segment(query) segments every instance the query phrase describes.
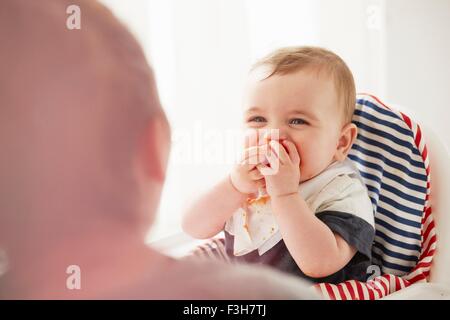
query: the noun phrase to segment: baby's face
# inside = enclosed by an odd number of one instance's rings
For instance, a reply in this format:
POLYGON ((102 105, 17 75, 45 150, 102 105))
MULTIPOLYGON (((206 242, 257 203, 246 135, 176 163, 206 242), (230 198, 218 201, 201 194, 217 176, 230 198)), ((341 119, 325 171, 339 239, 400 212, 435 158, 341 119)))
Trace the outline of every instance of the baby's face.
POLYGON ((244 102, 245 113, 244 118, 246 127, 260 130, 279 129, 279 139, 286 139, 292 141, 295 145, 301 158, 300 162, 301 182, 309 179, 317 175, 333 162, 337 148, 343 123, 342 118, 343 113, 338 104, 338 99, 332 79, 311 70, 303 70, 284 75, 275 75, 261 81, 255 76, 250 81, 244 102))

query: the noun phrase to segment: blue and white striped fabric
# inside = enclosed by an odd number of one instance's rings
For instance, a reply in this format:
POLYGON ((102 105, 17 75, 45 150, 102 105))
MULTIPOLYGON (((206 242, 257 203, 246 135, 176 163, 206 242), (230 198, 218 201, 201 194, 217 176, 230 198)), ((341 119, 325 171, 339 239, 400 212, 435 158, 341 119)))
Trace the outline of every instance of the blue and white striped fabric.
POLYGON ((389 109, 383 105, 374 97, 367 95, 358 95, 353 121, 358 126, 358 136, 350 152, 349 157, 357 166, 367 187, 374 208, 376 229, 375 239, 373 247, 373 257, 374 263, 380 266, 383 272, 399 276, 404 275, 411 271, 417 264, 422 251, 422 220, 428 195, 429 177, 423 155, 416 143, 416 137, 401 113, 389 109))

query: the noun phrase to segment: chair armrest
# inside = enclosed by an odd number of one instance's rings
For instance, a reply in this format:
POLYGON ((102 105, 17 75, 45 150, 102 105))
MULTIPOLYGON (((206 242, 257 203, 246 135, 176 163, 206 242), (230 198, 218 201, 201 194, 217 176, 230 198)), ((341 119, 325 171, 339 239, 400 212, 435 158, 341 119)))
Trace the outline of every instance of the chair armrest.
MULTIPOLYGON (((156 241, 150 242, 151 246, 162 253, 175 258, 180 258, 184 257, 189 254, 193 250, 205 243, 211 242, 211 239, 196 239, 191 237, 184 232, 180 232, 173 235, 156 241)), ((213 238, 225 237, 220 233, 213 238)))

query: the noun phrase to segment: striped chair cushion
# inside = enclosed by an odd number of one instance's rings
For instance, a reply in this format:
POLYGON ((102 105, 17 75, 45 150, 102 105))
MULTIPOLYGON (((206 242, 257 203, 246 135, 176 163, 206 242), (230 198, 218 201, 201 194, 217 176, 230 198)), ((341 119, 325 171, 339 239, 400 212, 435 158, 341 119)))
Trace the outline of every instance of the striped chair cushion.
POLYGON ((369 195, 374 208, 376 233, 372 251, 374 265, 372 269, 374 273, 365 283, 352 280, 336 285, 324 283, 315 286, 328 299, 376 299, 420 281, 426 281, 436 246, 436 235, 429 202, 430 186, 430 175, 427 149, 419 126, 406 115, 387 106, 374 96, 363 94, 358 96, 353 121, 358 126, 358 136, 348 156, 355 163, 368 189, 369 195))
MULTIPOLYGON (((429 203, 430 185, 430 176, 427 150, 420 127, 406 115, 387 106, 374 96, 362 94, 357 96, 357 101, 353 119, 358 128, 358 136, 348 156, 355 163, 368 189, 369 195, 374 208, 376 233, 372 251, 374 267, 370 270, 374 273, 366 283, 352 280, 337 284, 320 283, 315 287, 327 299, 377 299, 408 286, 414 282, 426 281, 436 246, 436 233, 429 203)), ((205 256, 205 246, 200 250, 196 250, 193 254, 205 256)))
POLYGON ((421 253, 422 233, 422 219, 429 192, 429 176, 427 159, 422 158, 422 153, 416 144, 415 135, 413 131, 400 113, 388 109, 375 99, 369 96, 358 96, 353 122, 358 126, 358 136, 350 152, 349 157, 357 166, 368 189, 370 198, 374 207, 376 230, 373 252, 374 262, 382 267, 383 272, 398 275, 403 275, 407 273, 417 264, 421 253))

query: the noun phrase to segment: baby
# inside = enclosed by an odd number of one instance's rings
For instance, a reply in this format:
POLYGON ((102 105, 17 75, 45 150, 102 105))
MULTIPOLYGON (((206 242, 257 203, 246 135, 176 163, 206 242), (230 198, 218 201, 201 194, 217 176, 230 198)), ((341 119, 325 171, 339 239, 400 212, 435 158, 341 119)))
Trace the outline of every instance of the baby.
POLYGON ((355 105, 355 86, 351 72, 343 60, 335 54, 325 49, 314 47, 289 47, 277 50, 255 64, 250 73, 249 84, 245 100, 245 125, 254 132, 246 140, 245 151, 241 162, 235 166, 229 175, 196 201, 183 216, 183 229, 192 236, 198 238, 209 238, 224 230, 227 254, 235 261, 266 264, 308 279, 314 282, 341 282, 349 279, 366 280, 366 269, 370 265, 374 228, 373 208, 365 186, 360 177, 358 171, 346 157, 357 135, 357 127, 351 121, 355 105))

